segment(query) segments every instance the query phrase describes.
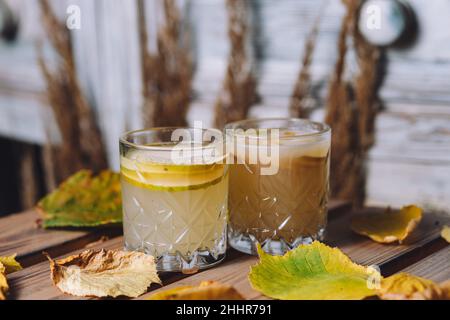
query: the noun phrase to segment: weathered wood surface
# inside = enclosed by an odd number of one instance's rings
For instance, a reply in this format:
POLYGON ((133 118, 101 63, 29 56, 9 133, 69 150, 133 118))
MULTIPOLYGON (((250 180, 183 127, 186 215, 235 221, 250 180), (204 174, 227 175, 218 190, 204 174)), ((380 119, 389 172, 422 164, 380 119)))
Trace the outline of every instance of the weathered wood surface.
POLYGON ((406 272, 422 277, 432 280, 439 283, 450 279, 450 246, 446 246, 446 247, 402 270, 402 272, 406 272))
POLYGON ((17 254, 17 258, 25 267, 36 263, 45 259, 41 251, 45 251, 52 255, 58 256, 67 252, 72 251, 100 238, 103 234, 112 237, 121 233, 121 228, 110 228, 98 229, 94 231, 82 230, 46 230, 38 227, 37 222, 39 215, 35 210, 30 210, 26 212, 14 214, 0 219, 0 255, 3 256, 17 254))
MULTIPOLYGON (((442 223, 449 220, 445 219, 430 215, 425 217, 423 222, 408 244, 402 245, 385 245, 376 243, 366 238, 352 233, 349 229, 349 218, 353 215, 349 212, 346 216, 332 221, 328 227, 328 233, 325 242, 332 246, 338 247, 351 258, 354 262, 365 265, 377 265, 380 269, 383 276, 388 276, 401 270, 404 263, 411 263, 441 248, 449 248, 448 243, 441 239, 439 235, 440 228, 436 228, 436 222, 442 223)), ((201 281, 214 280, 232 285, 248 299, 267 299, 263 295, 252 289, 247 277, 250 267, 257 263, 257 257, 243 255, 238 258, 224 263, 213 269, 196 274, 166 286, 158 290, 166 289, 182 285, 198 285, 201 281)), ((438 260, 442 263, 436 270, 443 270, 444 275, 438 274, 433 277, 445 278, 445 273, 450 267, 450 261, 442 258, 438 260)), ((144 299, 152 294, 152 292, 139 298, 144 299)))
MULTIPOLYGON (((95 232, 79 231, 63 231, 38 229, 34 223, 38 216, 34 210, 8 217, 0 219, 0 230, 9 230, 4 237, 0 237, 0 255, 6 255, 17 253, 17 260, 28 268, 10 275, 10 280, 13 284, 12 298, 21 299, 38 299, 71 298, 66 296, 62 297, 60 292, 52 287, 49 276, 49 264, 45 260, 42 251, 46 251, 51 257, 65 256, 82 251, 88 245, 94 241, 92 249, 119 249, 123 247, 123 236, 99 243, 94 242, 102 236, 109 233, 116 236, 117 230, 100 229, 95 232), (22 227, 11 228, 11 225, 21 225, 22 227)), ((331 219, 336 218, 350 210, 351 206, 346 201, 332 200, 329 205, 329 214, 331 219)), ((167 274, 162 277, 166 282, 174 281, 182 275, 176 274, 167 274)), ((236 252, 228 255, 228 261, 237 256, 236 252)))
MULTIPOLYGON (((37 217, 36 212, 31 211, 9 217, 0 219, 0 230, 7 229, 16 224, 23 225, 23 228, 14 228, 7 233, 4 237, 0 237, 0 255, 4 255, 16 253, 19 261, 26 266, 33 265, 21 271, 10 275, 10 280, 13 284, 12 298, 23 299, 38 299, 42 298, 49 299, 57 298, 61 296, 60 292, 51 286, 48 272, 49 268, 48 261, 40 262, 46 259, 42 254, 42 250, 48 252, 53 258, 61 255, 66 256, 83 250, 89 243, 94 242, 103 235, 108 233, 108 229, 101 229, 91 233, 80 231, 67 231, 45 230, 36 228, 34 222, 37 217), (30 255, 33 259, 29 259, 30 255)), ((330 218, 333 219, 338 217, 348 211, 351 207, 347 202, 338 200, 332 200, 329 205, 330 209, 330 218)), ((123 247, 123 237, 118 237, 101 243, 96 243, 90 248, 97 249, 118 249, 123 247)), ((178 274, 165 274, 162 279, 166 282, 174 281, 182 275, 178 274)), ((237 255, 236 254, 228 254, 228 261, 237 255)), ((109 232, 117 232, 117 230, 109 230, 109 232)), ((71 298, 66 296, 60 298, 71 298)))
MULTIPOLYGON (((448 257, 448 243, 441 239, 439 234, 442 225, 450 221, 447 217, 427 214, 418 228, 411 237, 407 244, 399 245, 386 245, 378 244, 366 238, 352 233, 349 229, 349 219, 354 214, 358 214, 362 212, 351 212, 346 204, 341 203, 338 205, 334 205, 331 213, 327 236, 325 242, 333 246, 338 246, 356 262, 366 265, 371 265, 375 264, 380 267, 382 274, 386 276, 402 270, 407 267, 412 268, 413 273, 420 275, 429 275, 436 279, 447 278, 450 264, 448 257), (430 267, 430 263, 437 266, 430 267)), ((197 284, 204 280, 216 280, 233 285, 248 299, 265 299, 262 295, 252 289, 247 278, 249 268, 257 262, 257 257, 242 254, 234 250, 229 249, 225 262, 211 269, 200 272, 194 275, 188 276, 177 273, 163 273, 161 277, 165 288, 168 288, 185 284, 197 284)), ((12 299, 78 299, 80 298, 65 295, 52 285, 49 275, 49 264, 45 261, 29 267, 8 276, 12 299)), ((93 248, 117 249, 123 247, 123 237, 118 237, 102 243, 95 244, 93 248)), ((162 290, 157 285, 150 288, 148 293, 139 299, 144 299, 150 295, 153 290, 162 290)), ((79 247, 76 251, 66 253, 64 256, 78 252, 84 248, 79 247)), ((373 211, 382 209, 366 209, 373 211)))

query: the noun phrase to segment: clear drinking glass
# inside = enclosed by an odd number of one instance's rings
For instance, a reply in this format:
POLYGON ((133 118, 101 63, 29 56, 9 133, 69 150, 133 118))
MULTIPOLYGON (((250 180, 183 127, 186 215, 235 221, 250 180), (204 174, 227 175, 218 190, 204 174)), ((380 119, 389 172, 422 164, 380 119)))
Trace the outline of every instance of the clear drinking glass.
POLYGON ((153 255, 157 260, 157 269, 161 271, 179 271, 191 273, 203 268, 209 267, 219 262, 224 258, 226 249, 226 223, 228 192, 228 168, 221 155, 223 142, 222 134, 219 130, 184 128, 155 128, 125 133, 120 140, 122 197, 123 201, 123 221, 125 245, 126 250, 137 250, 153 255))
POLYGON ((256 254, 256 244, 258 241, 266 252, 279 255, 303 243, 309 243, 315 239, 322 240, 327 220, 327 207, 329 184, 329 166, 331 131, 327 125, 302 119, 260 119, 258 120, 244 120, 228 124, 225 128, 227 140, 232 142, 231 154, 234 164, 230 165, 229 216, 228 237, 230 245, 237 250, 251 254, 256 254), (271 161, 267 161, 269 153, 271 161), (270 163, 272 168, 268 170, 270 163))

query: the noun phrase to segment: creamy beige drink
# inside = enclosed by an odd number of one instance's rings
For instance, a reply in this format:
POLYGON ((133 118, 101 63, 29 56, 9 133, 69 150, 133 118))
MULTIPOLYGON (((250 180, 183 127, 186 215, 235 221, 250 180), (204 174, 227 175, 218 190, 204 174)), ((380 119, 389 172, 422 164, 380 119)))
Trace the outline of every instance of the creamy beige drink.
MULTIPOLYGON (((230 168, 229 217, 229 239, 230 245, 239 250, 249 253, 255 253, 255 243, 259 242, 266 251, 276 254, 280 254, 302 243, 322 238, 327 219, 327 205, 329 182, 329 167, 330 133, 327 127, 321 128, 320 124, 311 124, 307 120, 276 120, 271 124, 279 133, 279 140, 269 142, 269 144, 278 143, 278 172, 272 175, 264 175, 261 170, 267 164, 255 163, 249 163, 249 152, 255 148, 263 148, 266 144, 251 138, 245 142, 247 153, 243 156, 234 152, 235 162, 230 168)), ((259 123, 249 123, 247 128, 259 123)))
POLYGON ((146 144, 143 149, 129 149, 121 155, 121 174, 124 222, 125 249, 143 251, 158 258, 158 269, 169 271, 173 270, 189 272, 211 265, 223 259, 226 247, 226 226, 228 183, 227 164, 216 162, 205 163, 199 159, 195 159, 189 163, 173 163, 170 151, 176 145, 172 143, 158 143, 154 144, 146 144))

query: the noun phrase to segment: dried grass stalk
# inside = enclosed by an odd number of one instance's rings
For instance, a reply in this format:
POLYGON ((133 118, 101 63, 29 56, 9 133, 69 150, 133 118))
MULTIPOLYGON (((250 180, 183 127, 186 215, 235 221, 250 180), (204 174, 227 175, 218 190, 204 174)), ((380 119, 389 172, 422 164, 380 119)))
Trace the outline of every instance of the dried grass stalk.
POLYGON ((330 84, 327 105, 326 121, 333 129, 333 139, 331 155, 331 192, 334 197, 351 200, 355 206, 363 205, 365 194, 366 175, 365 164, 367 153, 374 141, 374 128, 375 118, 380 106, 380 101, 378 95, 379 84, 380 50, 370 45, 359 35, 355 21, 357 16, 357 11, 359 7, 359 0, 344 0, 347 10, 341 28, 338 41, 338 57, 333 76, 330 84), (352 35, 357 56, 359 71, 351 84, 344 80, 345 61, 347 50, 347 40, 352 35))
POLYGON ((306 40, 305 45, 301 68, 296 81, 290 100, 289 110, 292 117, 304 118, 308 118, 313 107, 308 103, 312 98, 310 94, 312 89, 310 68, 312 63, 313 56, 316 44, 320 24, 323 11, 323 7, 322 7, 318 16, 315 21, 311 30, 306 40))
POLYGON ((252 71, 252 66, 247 52, 248 34, 248 5, 247 1, 237 0, 227 0, 228 24, 228 34, 231 48, 228 60, 228 64, 222 89, 217 99, 215 106, 215 126, 221 129, 226 123, 239 120, 246 118, 249 110, 252 105, 257 102, 258 98, 256 91, 256 80, 252 71))
POLYGON ((188 45, 189 31, 182 35, 182 21, 179 10, 173 0, 164 0, 164 14, 165 22, 158 32, 157 39, 157 51, 154 55, 148 51, 148 35, 146 29, 145 7, 144 0, 138 0, 138 23, 141 48, 142 75, 144 104, 142 110, 145 126, 149 127, 160 126, 185 126, 187 122, 187 113, 191 99, 193 71, 193 63, 188 45))
POLYGON ((358 61, 359 73, 354 80, 355 96, 359 114, 358 123, 358 129, 361 141, 360 143, 363 151, 366 152, 374 145, 375 139, 375 122, 377 113, 382 109, 382 102, 379 96, 379 91, 382 79, 382 67, 383 65, 381 49, 370 44, 364 39, 355 24, 354 29, 354 44, 358 61))
POLYGON ((56 184, 74 172, 82 168, 87 168, 98 171, 107 167, 106 155, 100 131, 96 123, 93 111, 83 94, 80 87, 76 72, 69 31, 64 24, 58 20, 47 0, 39 0, 44 27, 51 43, 59 58, 57 69, 54 73, 50 71, 43 58, 40 49, 38 61, 47 84, 47 98, 59 127, 63 144, 46 148, 51 154, 54 173, 47 173, 48 177, 54 177, 56 184))
POLYGON ((38 198, 39 188, 35 173, 36 171, 35 165, 36 155, 34 151, 34 146, 30 145, 24 145, 21 149, 20 169, 21 203, 21 208, 30 208, 34 206, 38 198))

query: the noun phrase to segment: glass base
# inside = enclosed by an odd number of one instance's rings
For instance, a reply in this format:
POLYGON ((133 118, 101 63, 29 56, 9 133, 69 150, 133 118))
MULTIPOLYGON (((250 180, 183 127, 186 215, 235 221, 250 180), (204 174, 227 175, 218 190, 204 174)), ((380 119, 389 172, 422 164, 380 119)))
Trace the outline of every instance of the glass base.
MULTIPOLYGON (((312 236, 300 236, 291 243, 288 242, 283 239, 267 239, 263 242, 261 244, 262 249, 267 253, 274 255, 283 255, 287 252, 303 244, 309 244, 316 240, 323 241, 325 232, 325 228, 321 228, 316 235, 312 236)), ((251 234, 234 231, 229 226, 228 237, 229 245, 233 248, 239 251, 244 253, 253 255, 257 255, 257 246, 258 240, 251 234)))
POLYGON ((214 266, 223 261, 225 257, 225 253, 217 255, 215 258, 206 249, 205 251, 199 251, 193 254, 191 260, 187 260, 180 254, 172 255, 174 254, 167 254, 159 258, 157 262, 157 271, 172 272, 181 272, 185 274, 191 274, 195 273, 200 270, 206 269, 214 266))
MULTIPOLYGON (((192 274, 204 269, 212 267, 224 260, 226 247, 224 245, 222 250, 214 254, 208 250, 199 250, 186 256, 180 253, 172 254, 168 253, 156 258, 156 268, 158 272, 181 272, 185 274, 192 274)), ((136 248, 132 248, 125 243, 125 250, 130 251, 142 251, 136 248)), ((151 252, 144 252, 151 255, 151 252)))

